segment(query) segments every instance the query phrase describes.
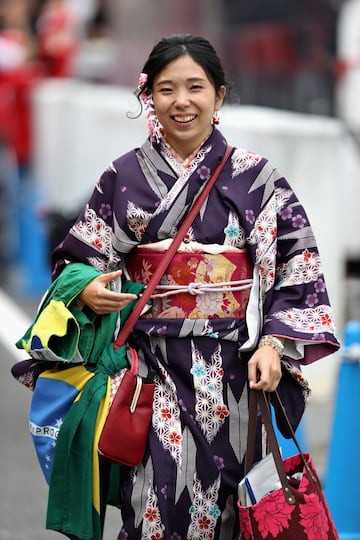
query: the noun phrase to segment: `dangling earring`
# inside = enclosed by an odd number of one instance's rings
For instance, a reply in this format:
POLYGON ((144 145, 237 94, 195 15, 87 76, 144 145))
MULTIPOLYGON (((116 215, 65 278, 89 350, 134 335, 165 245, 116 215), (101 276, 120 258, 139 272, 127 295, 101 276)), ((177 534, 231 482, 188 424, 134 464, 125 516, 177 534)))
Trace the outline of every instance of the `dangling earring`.
POLYGON ((217 110, 215 110, 213 114, 212 123, 214 125, 219 125, 220 121, 219 116, 219 111, 217 110))

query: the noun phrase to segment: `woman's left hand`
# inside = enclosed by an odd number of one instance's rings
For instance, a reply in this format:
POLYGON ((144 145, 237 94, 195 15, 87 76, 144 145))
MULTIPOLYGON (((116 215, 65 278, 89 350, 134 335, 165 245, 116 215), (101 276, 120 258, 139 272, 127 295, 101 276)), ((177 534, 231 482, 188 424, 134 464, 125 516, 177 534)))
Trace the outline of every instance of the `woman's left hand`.
POLYGON ((275 349, 268 345, 263 345, 257 349, 251 357, 248 363, 248 377, 250 388, 257 390, 269 391, 270 392, 276 390, 281 378, 281 364, 279 355, 275 349))
POLYGON ((96 277, 85 286, 78 296, 79 300, 92 309, 96 314, 101 315, 107 314, 121 310, 131 301, 137 299, 137 295, 128 293, 123 293, 110 290, 108 286, 110 282, 121 277, 123 271, 120 270, 103 274, 96 277))

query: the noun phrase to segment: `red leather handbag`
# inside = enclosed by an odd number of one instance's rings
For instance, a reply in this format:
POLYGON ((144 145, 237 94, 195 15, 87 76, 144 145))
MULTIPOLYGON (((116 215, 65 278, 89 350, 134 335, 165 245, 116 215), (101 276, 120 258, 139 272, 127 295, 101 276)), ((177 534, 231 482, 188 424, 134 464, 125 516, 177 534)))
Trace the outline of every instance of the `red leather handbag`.
POLYGON ((250 390, 248 442, 245 461, 244 483, 249 491, 251 502, 238 501, 241 536, 241 540, 273 540, 274 538, 282 540, 340 540, 334 523, 316 470, 310 454, 302 452, 276 391, 272 396, 272 402, 275 402, 276 409, 286 423, 289 432, 295 443, 299 453, 283 460, 281 456, 272 422, 269 405, 264 392, 250 390), (269 461, 266 457, 253 466, 253 460, 258 404, 260 409, 263 423, 267 433, 269 449, 273 457, 273 472, 277 478, 272 489, 257 498, 254 493, 256 474, 259 479, 258 486, 262 488, 265 480, 262 468, 263 463, 268 468, 269 461), (257 469, 251 478, 250 473, 257 469), (245 481, 252 478, 253 482, 245 481))
POLYGON ((100 455, 112 462, 118 463, 132 467, 139 465, 142 460, 145 450, 148 431, 152 413, 153 396, 155 388, 155 383, 137 375, 138 358, 135 349, 129 349, 131 354, 131 368, 122 370, 120 374, 120 383, 110 407, 98 444, 98 450, 100 455))

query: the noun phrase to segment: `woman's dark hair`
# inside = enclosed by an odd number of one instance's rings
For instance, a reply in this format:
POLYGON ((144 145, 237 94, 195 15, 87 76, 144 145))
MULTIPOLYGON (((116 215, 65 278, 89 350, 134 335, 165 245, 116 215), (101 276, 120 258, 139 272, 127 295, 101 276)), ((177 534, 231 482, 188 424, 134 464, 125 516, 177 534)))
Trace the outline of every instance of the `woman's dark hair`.
POLYGON ((174 34, 164 38, 155 45, 146 62, 142 71, 148 75, 148 79, 146 85, 140 89, 140 93, 145 90, 149 95, 152 91, 152 88, 155 77, 171 62, 184 55, 188 55, 203 68, 209 79, 213 83, 216 93, 219 93, 221 86, 230 87, 225 78, 224 71, 220 60, 213 46, 204 38, 188 34, 174 34))

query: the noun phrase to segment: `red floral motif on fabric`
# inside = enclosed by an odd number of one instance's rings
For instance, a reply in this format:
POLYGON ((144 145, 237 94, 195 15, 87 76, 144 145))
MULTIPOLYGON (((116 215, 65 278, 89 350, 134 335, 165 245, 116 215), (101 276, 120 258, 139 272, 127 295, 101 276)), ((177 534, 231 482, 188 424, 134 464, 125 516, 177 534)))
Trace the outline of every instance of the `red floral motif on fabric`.
POLYGON ((172 270, 172 275, 174 282, 175 283, 181 285, 186 285, 193 281, 193 275, 194 273, 190 267, 186 262, 178 262, 173 265, 172 270))
POLYGON ((277 535, 289 526, 291 515, 295 508, 295 506, 287 503, 284 498, 283 492, 280 490, 272 494, 266 500, 266 504, 262 504, 254 508, 254 517, 258 524, 258 529, 262 537, 266 538, 270 533, 275 539, 277 535))
POLYGON ((325 314, 325 315, 321 317, 321 321, 323 326, 326 326, 331 327, 333 323, 332 318, 327 314, 325 314))
POLYGON ((216 409, 215 414, 222 420, 230 415, 227 407, 225 406, 227 405, 218 405, 216 409))
POLYGON ((314 493, 304 496, 306 502, 300 505, 300 514, 301 518, 300 522, 304 529, 309 540, 326 540, 328 537, 328 532, 329 528, 328 521, 324 508, 320 503, 318 495, 314 493))
POLYGON ((165 419, 170 419, 172 418, 172 414, 170 412, 168 408, 162 408, 161 411, 161 417, 165 419))
POLYGON ((170 444, 179 445, 181 441, 182 437, 181 435, 175 432, 173 432, 169 434, 169 438, 170 444))
POLYGON ((245 510, 239 507, 239 512, 241 524, 242 536, 244 540, 251 540, 253 537, 251 522, 250 516, 246 508, 245 510))
POLYGON ((146 511, 144 515, 145 519, 146 519, 150 522, 156 521, 156 520, 158 517, 158 513, 157 509, 149 507, 146 511))
POLYGON ((305 250, 304 250, 303 254, 305 264, 306 262, 307 264, 312 257, 312 253, 307 249, 305 250))
POLYGON ((211 523, 210 519, 205 516, 202 516, 198 521, 200 529, 205 530, 209 529, 209 527, 211 523))

